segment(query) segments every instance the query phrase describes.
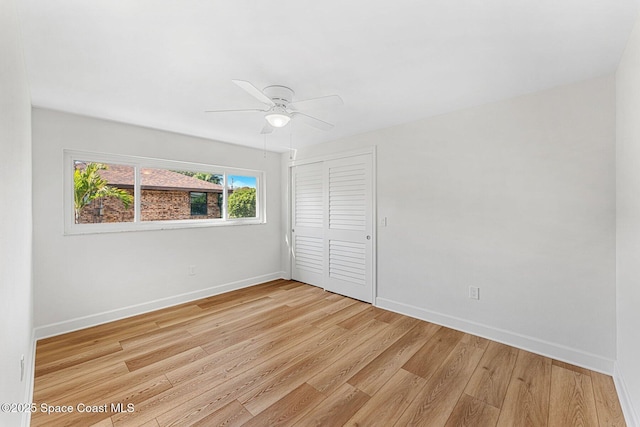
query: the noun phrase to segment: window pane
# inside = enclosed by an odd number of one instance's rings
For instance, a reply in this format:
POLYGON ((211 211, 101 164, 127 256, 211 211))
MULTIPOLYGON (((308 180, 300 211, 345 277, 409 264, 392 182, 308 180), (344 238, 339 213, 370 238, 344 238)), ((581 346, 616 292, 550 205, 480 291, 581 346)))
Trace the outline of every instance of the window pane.
POLYGON ((150 221, 221 218, 221 211, 218 201, 218 195, 222 194, 222 188, 223 175, 217 174, 189 171, 148 168, 141 168, 141 221, 150 221), (192 194, 196 194, 196 210, 194 210, 193 198, 192 194), (198 194, 203 195, 198 198, 198 194))
POLYGON ((76 224, 103 223, 134 222, 134 167, 130 166, 77 160, 74 163, 74 208, 76 224))
POLYGON ((199 215, 207 215, 207 193, 197 192, 191 192, 190 196, 191 216, 199 215))
POLYGON ((229 175, 227 180, 228 214, 228 218, 256 218, 256 189, 257 179, 251 176, 229 175))

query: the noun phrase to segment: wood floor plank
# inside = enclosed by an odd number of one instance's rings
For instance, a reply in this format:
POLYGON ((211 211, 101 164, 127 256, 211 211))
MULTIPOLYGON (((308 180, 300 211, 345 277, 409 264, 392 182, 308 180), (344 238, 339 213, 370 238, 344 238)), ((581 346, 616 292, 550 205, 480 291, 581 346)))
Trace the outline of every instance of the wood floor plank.
POLYGON ((554 365, 552 369, 550 396, 549 426, 582 426, 587 427, 594 426, 598 426, 597 412, 591 380, 591 377, 583 374, 554 365))
POLYGON ((283 292, 272 298, 277 301, 285 302, 287 306, 295 307, 315 301, 321 298, 327 305, 331 303, 331 301, 325 301, 325 291, 320 288, 310 287, 300 287, 295 289, 295 291, 283 292))
POLYGON ((226 350, 207 355, 200 360, 177 368, 171 372, 166 375, 174 385, 184 382, 211 371, 223 369, 226 374, 240 372, 251 367, 253 363, 262 362, 305 342, 315 336, 320 336, 323 341, 342 335, 343 329, 335 327, 332 329, 325 331, 313 328, 300 328, 292 330, 286 335, 280 330, 273 334, 266 334, 261 337, 242 342, 230 347, 226 350))
POLYGON ((327 301, 332 303, 326 307, 322 309, 325 313, 332 315, 346 308, 357 304, 366 308, 368 304, 350 298, 344 297, 338 299, 329 297, 323 298, 327 301))
POLYGON ((285 307, 284 304, 276 304, 272 298, 266 296, 243 304, 231 306, 223 310, 208 313, 204 316, 199 317, 186 323, 180 323, 176 326, 181 326, 193 335, 197 335, 203 333, 207 333, 218 328, 221 331, 230 331, 257 323, 261 317, 267 317, 280 314, 285 307))
MULTIPOLYGON (((349 379, 348 383, 357 388, 372 396, 405 364, 408 359, 412 357, 419 348, 435 334, 440 327, 434 324, 425 322, 420 322, 407 333, 392 344, 369 363, 349 379)), ((381 320, 377 316, 375 320, 381 320)))
POLYGON ((112 427, 113 425, 111 420, 110 417, 107 418, 91 425, 90 427, 112 427))
POLYGON ((415 319, 407 318, 400 322, 390 325, 373 318, 372 321, 380 323, 388 327, 372 339, 358 346, 359 352, 349 351, 329 366, 317 370, 320 371, 311 377, 307 382, 323 393, 330 393, 339 387, 391 345, 413 328, 417 324, 415 319))
POLYGON ((328 315, 320 319, 313 322, 312 325, 316 327, 323 328, 330 327, 339 323, 367 309, 369 306, 368 304, 357 302, 332 313, 328 313, 328 315))
POLYGON ((386 323, 392 323, 396 321, 401 320, 404 316, 391 311, 385 310, 382 311, 382 312, 378 314, 375 318, 386 323))
POLYGON ((36 352, 35 403, 102 405, 106 403, 134 404, 135 411, 107 413, 32 414, 32 426, 156 427, 165 426, 307 425, 392 426, 418 425, 435 426, 495 426, 530 426, 571 427, 577 425, 625 426, 612 378, 595 372, 391 312, 302 283, 281 279, 38 341, 36 352))
POLYGON ((447 328, 441 328, 434 334, 432 338, 425 343, 403 366, 403 369, 427 379, 437 370, 440 365, 448 356, 454 347, 457 345, 464 335, 462 332, 457 331, 447 328))
POLYGON ((394 426, 417 426, 428 425, 433 427, 444 426, 453 410, 471 375, 476 368, 484 353, 488 344, 488 340, 465 334, 460 341, 438 369, 427 381, 425 386, 398 420, 394 426))
POLYGON ((294 425, 300 419, 312 408, 325 399, 325 396, 307 383, 304 383, 283 398, 279 400, 243 425, 243 427, 286 426, 294 425))
POLYGON ((377 307, 369 306, 366 309, 338 323, 337 325, 347 329, 351 329, 356 327, 363 323, 375 318, 375 317, 381 313, 381 310, 376 308, 377 307))
POLYGON ((347 298, 342 295, 334 293, 330 291, 325 291, 328 296, 325 298, 332 301, 338 301, 344 298, 347 298))
POLYGON ((154 318, 154 323, 160 328, 162 328, 173 325, 175 323, 179 323, 189 319, 196 318, 207 313, 207 311, 199 307, 195 304, 188 304, 167 312, 154 318))
POLYGON ((158 328, 157 324, 152 320, 155 316, 155 312, 145 314, 100 325, 73 332, 56 337, 49 338, 38 341, 37 351, 43 363, 48 356, 59 358, 56 352, 89 347, 100 346, 104 344, 109 344, 146 332, 154 330, 158 328))
POLYGON ((268 312, 255 321, 249 322, 249 324, 243 327, 231 329, 227 329, 223 331, 204 332, 196 336, 201 339, 201 344, 208 353, 216 352, 260 334, 265 333, 274 328, 295 321, 296 317, 308 313, 309 311, 318 310, 320 307, 314 303, 306 307, 299 307, 295 308, 285 307, 281 307, 277 310, 268 312))
POLYGON ((80 425, 78 426, 90 425, 99 421, 104 418, 104 413, 100 412, 84 412, 76 409, 82 404, 86 407, 107 405, 108 412, 112 403, 122 403, 124 408, 130 403, 135 406, 138 403, 153 397, 171 388, 171 384, 166 377, 162 376, 140 383, 133 382, 128 385, 103 394, 96 391, 92 394, 72 395, 58 399, 55 403, 51 404, 70 406, 74 408, 72 412, 67 414, 63 413, 57 413, 49 414, 38 412, 32 414, 31 426, 36 427, 41 426, 70 425, 80 425))
POLYGON ((195 302, 199 307, 208 309, 207 305, 212 305, 233 301, 240 303, 245 303, 253 299, 262 297, 266 295, 271 295, 280 291, 280 287, 278 283, 272 282, 262 283, 264 284, 255 285, 250 287, 238 289, 230 292, 226 292, 218 293, 201 299, 195 302))
MULTIPOLYGON (((178 422, 186 415, 192 414, 196 410, 205 415, 216 411, 247 390, 257 386, 270 375, 274 375, 290 363, 291 358, 290 354, 280 354, 267 360, 256 359, 240 364, 233 360, 228 360, 226 364, 221 365, 216 369, 206 370, 180 382, 177 386, 156 398, 136 406, 136 412, 132 414, 119 414, 113 418, 115 425, 135 425, 150 419, 162 416, 165 424, 178 422)), ((319 337, 316 341, 321 343, 325 337, 319 337)), ((307 346, 308 342, 304 341, 299 346, 307 346)), ((334 331, 325 331, 325 334, 330 334, 334 331)), ((166 374, 171 377, 173 373, 166 374)))
POLYGON ((92 372, 90 377, 81 371, 77 371, 74 376, 68 375, 63 375, 58 371, 42 377, 35 378, 34 383, 34 389, 33 402, 49 402, 71 389, 76 390, 87 388, 102 383, 107 380, 115 378, 130 372, 124 362, 119 363, 107 364, 101 369, 92 372))
POLYGON ((518 351, 513 347, 495 342, 491 342, 488 347, 476 370, 472 376, 465 390, 465 393, 499 409, 501 408, 517 357, 518 351))
POLYGON ((218 371, 205 373, 164 392, 153 398, 136 405, 136 412, 115 414, 112 418, 115 426, 122 426, 137 425, 155 418, 163 425, 188 425, 189 420, 196 416, 197 420, 214 412, 236 399, 239 395, 260 383, 270 376, 280 372, 289 362, 287 355, 280 355, 243 372, 243 376, 238 374, 228 378, 218 371))
POLYGON ((164 360, 188 350, 200 348, 201 340, 192 336, 185 331, 182 335, 182 338, 175 340, 171 344, 152 349, 141 355, 124 361, 131 372, 158 362, 164 360))
MULTIPOLYGON (((38 341, 37 350, 37 356, 43 365, 60 359, 71 354, 78 354, 84 351, 107 344, 112 344, 118 342, 121 336, 118 333, 113 335, 105 336, 98 338, 83 340, 85 339, 76 339, 70 342, 63 337, 56 347, 50 345, 41 345, 38 341)), ((149 331, 158 329, 154 322, 141 325, 138 329, 134 325, 125 338, 149 331)))
POLYGON ((283 281, 285 282, 278 287, 281 289, 288 290, 295 289, 295 288, 303 286, 304 287, 309 286, 311 285, 306 285, 296 281, 283 281))
POLYGON ((105 355, 121 352, 123 347, 117 342, 112 342, 114 343, 105 344, 87 349, 79 353, 75 353, 68 356, 53 361, 42 363, 36 366, 35 377, 37 377, 69 367, 81 364, 87 361, 93 360, 105 355))
POLYGON ((498 422, 498 427, 511 427, 515 426, 530 427, 542 427, 548 425, 551 372, 552 363, 551 359, 521 350, 519 350, 517 359, 507 391, 498 422))
POLYGON ((426 380, 421 377, 400 369, 378 391, 344 424, 351 427, 385 427, 392 426, 426 384, 426 380))
POLYGON ((499 409, 465 393, 457 403, 444 427, 491 427, 496 425, 500 411, 499 409))
POLYGON ((168 327, 166 328, 161 328, 119 341, 119 343, 123 349, 132 349, 138 347, 146 347, 148 348, 161 346, 168 342, 173 342, 180 339, 191 336, 187 331, 181 328, 168 327))
POLYGON ((67 349, 89 346, 90 347, 96 344, 112 342, 155 329, 158 327, 153 320, 142 315, 88 328, 58 336, 43 339, 38 341, 38 351, 43 359, 52 353, 63 352, 67 349))
POLYGON ((226 310, 232 306, 240 306, 248 304, 260 299, 274 295, 281 292, 276 285, 270 285, 265 284, 217 294, 187 303, 183 305, 193 305, 210 314, 226 310))
POLYGON ((599 423, 602 426, 619 427, 626 426, 623 414, 612 377, 596 372, 590 372, 596 405, 599 423))
POLYGON ((228 404, 216 411, 196 421, 194 420, 191 426, 196 427, 211 427, 234 426, 239 426, 247 422, 253 417, 237 400, 233 400, 228 404))
POLYGON ((133 424, 153 418, 157 418, 162 425, 184 425, 196 418, 207 416, 244 394, 260 386, 265 382, 276 377, 283 371, 302 359, 324 347, 340 328, 336 327, 333 331, 324 331, 308 340, 297 344, 292 350, 293 358, 290 353, 283 352, 265 361, 257 360, 244 366, 240 369, 229 371, 226 366, 201 374, 190 380, 182 383, 151 401, 143 403, 136 407, 136 412, 132 414, 120 414, 113 419, 116 426, 120 423, 124 425, 133 424), (169 410, 157 403, 172 403, 169 410))
POLYGON ((338 389, 305 415, 304 424, 318 426, 343 426, 370 398, 370 396, 358 389, 348 384, 344 384, 338 389))
POLYGON ((205 355, 204 351, 200 349, 192 349, 171 357, 165 360, 160 364, 151 365, 132 373, 128 371, 124 374, 102 379, 101 381, 94 381, 92 378, 85 383, 75 383, 68 385, 65 390, 64 385, 47 390, 45 397, 34 401, 39 403, 44 402, 51 404, 56 403, 64 403, 59 401, 59 396, 66 395, 66 402, 86 402, 90 397, 95 396, 102 398, 110 394, 119 395, 132 384, 139 384, 161 376, 179 366, 192 363, 205 355))
POLYGON ((245 305, 258 300, 263 300, 273 293, 269 289, 257 287, 253 289, 242 289, 227 293, 215 295, 211 297, 203 299, 197 302, 197 306, 202 310, 205 310, 209 313, 214 313, 243 305, 245 305))
POLYGON ((42 378, 46 378, 49 385, 63 383, 66 379, 79 378, 85 376, 91 380, 94 376, 92 374, 101 372, 106 366, 113 366, 118 364, 145 354, 149 353, 150 348, 142 347, 138 347, 129 350, 117 352, 105 355, 98 358, 89 360, 77 365, 74 365, 46 375, 42 378))
POLYGON ((176 315, 172 316, 168 315, 167 316, 155 322, 158 327, 162 329, 173 327, 186 327, 190 325, 197 324, 202 321, 207 321, 219 313, 215 310, 203 309, 194 304, 193 309, 185 313, 170 313, 176 315))
MULTIPOLYGON (((214 311, 224 308, 227 308, 247 303, 270 295, 274 295, 277 292, 278 286, 272 285, 262 287, 259 285, 257 286, 243 289, 227 293, 219 294, 202 300, 197 303, 199 308, 214 311)), ((283 290, 278 291, 283 293, 283 290)))
POLYGON ((385 331, 389 326, 382 322, 372 319, 364 325, 337 339, 305 358, 294 364, 259 387, 242 396, 238 399, 252 414, 256 415, 306 381, 309 376, 309 372, 326 367, 334 366, 350 354, 353 348, 363 345, 385 331))
POLYGON ((587 376, 591 376, 591 371, 587 369, 577 366, 564 362, 559 361, 554 359, 552 362, 552 365, 564 368, 587 376))

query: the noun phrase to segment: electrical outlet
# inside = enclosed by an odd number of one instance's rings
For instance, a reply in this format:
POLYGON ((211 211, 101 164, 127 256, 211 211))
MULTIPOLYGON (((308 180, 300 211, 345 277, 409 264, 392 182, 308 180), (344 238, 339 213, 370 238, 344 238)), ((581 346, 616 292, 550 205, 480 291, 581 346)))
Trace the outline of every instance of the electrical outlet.
POLYGON ((188 274, 189 276, 193 276, 196 275, 196 266, 194 265, 190 265, 188 268, 188 274))
POLYGON ((22 381, 24 380, 25 362, 24 358, 25 359, 24 355, 21 355, 20 362, 20 381, 22 381))
POLYGON ((472 299, 479 300, 479 287, 469 286, 469 298, 472 299))

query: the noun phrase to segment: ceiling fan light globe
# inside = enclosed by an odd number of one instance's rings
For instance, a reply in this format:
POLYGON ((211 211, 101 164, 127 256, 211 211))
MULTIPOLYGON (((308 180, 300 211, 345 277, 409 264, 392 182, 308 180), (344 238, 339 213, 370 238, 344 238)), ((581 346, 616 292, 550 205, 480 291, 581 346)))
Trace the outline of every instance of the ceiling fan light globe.
POLYGON ((282 113, 273 113, 265 115, 265 117, 269 124, 274 127, 279 128, 283 127, 287 125, 291 118, 288 114, 282 113))

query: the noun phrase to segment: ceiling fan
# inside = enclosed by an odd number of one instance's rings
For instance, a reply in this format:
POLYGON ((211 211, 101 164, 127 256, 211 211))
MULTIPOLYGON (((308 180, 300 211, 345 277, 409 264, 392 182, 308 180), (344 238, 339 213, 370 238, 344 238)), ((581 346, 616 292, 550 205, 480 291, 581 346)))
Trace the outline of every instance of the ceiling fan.
POLYGON ((306 108, 317 107, 329 107, 343 105, 342 99, 337 95, 332 95, 293 102, 294 91, 287 87, 279 85, 274 85, 266 87, 262 91, 248 81, 238 80, 232 80, 235 84, 266 105, 266 109, 207 110, 206 113, 249 112, 263 112, 266 122, 260 134, 265 134, 272 133, 275 128, 281 128, 287 125, 293 119, 300 120, 306 124, 321 130, 328 130, 333 129, 334 125, 310 115, 302 111, 306 108))

